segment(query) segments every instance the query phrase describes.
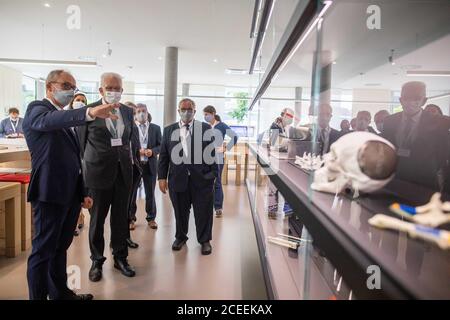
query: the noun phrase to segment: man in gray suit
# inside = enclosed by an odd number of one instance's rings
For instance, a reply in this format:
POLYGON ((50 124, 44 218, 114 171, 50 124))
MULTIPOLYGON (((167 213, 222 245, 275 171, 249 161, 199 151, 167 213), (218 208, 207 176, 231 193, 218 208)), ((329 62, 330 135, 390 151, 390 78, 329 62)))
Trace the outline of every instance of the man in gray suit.
MULTIPOLYGON (((94 199, 94 204, 90 211, 91 217, 90 221, 89 240, 92 262, 92 266, 89 272, 89 279, 94 282, 101 280, 103 263, 107 259, 103 256, 104 250, 104 224, 109 210, 111 209, 110 223, 111 227, 111 243, 114 259, 114 267, 127 277, 135 277, 135 271, 128 263, 127 259, 128 253, 127 240, 129 232, 128 227, 128 214, 129 198, 131 194, 132 176, 132 165, 133 165, 131 144, 133 132, 133 110, 122 104, 116 111, 117 120, 103 119, 98 118, 79 130, 80 143, 84 156, 83 160, 85 185, 88 189, 88 194, 94 199)), ((101 78, 100 92, 102 99, 91 105, 91 107, 103 104, 107 101, 111 103, 116 103, 120 101, 123 90, 121 76, 115 73, 104 73, 101 78)))

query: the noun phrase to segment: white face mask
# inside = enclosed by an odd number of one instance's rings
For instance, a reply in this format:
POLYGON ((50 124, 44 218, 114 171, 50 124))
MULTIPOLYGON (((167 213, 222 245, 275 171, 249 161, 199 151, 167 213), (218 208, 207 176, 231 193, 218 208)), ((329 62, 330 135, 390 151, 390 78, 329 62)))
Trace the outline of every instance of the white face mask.
POLYGON ((78 109, 83 107, 86 105, 81 101, 74 101, 72 105, 73 107, 73 109, 78 109))
POLYGON ((120 102, 122 93, 120 92, 110 91, 106 91, 104 97, 106 102, 110 104, 116 103, 120 102))
POLYGON ((138 112, 136 115, 136 120, 141 123, 144 123, 147 119, 148 117, 146 113, 144 112, 138 112))

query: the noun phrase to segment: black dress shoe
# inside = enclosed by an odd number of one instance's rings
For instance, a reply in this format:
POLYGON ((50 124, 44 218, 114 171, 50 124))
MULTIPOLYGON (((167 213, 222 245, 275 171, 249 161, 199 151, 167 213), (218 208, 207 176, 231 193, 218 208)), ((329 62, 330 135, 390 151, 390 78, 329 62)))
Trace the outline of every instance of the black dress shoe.
POLYGON ((102 278, 102 263, 98 262, 99 261, 94 261, 89 271, 89 277, 90 281, 95 282, 97 282, 101 280, 102 278))
POLYGON ((181 240, 177 239, 173 242, 172 249, 172 250, 177 251, 181 250, 181 249, 184 245, 186 242, 186 240, 181 240))
POLYGON ((114 259, 114 267, 119 270, 120 270, 123 275, 127 277, 133 277, 135 276, 135 272, 133 268, 129 265, 127 259, 114 259))
POLYGON ((131 238, 127 238, 129 239, 126 239, 127 246, 130 248, 135 249, 139 247, 139 245, 135 242, 132 241, 131 238))
POLYGON ((206 243, 202 243, 202 247, 201 251, 202 255, 207 255, 211 254, 212 250, 212 246, 211 246, 210 242, 204 242, 206 243))
POLYGON ((91 294, 77 294, 73 293, 73 295, 69 295, 61 299, 64 300, 82 301, 86 301, 93 300, 94 296, 91 294))

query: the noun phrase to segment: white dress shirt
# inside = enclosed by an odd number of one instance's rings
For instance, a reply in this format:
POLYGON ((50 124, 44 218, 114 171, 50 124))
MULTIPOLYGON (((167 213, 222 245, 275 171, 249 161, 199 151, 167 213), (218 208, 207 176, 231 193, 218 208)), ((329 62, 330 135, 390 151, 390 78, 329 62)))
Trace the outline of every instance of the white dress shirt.
MULTIPOLYGON (((108 129, 114 137, 115 138, 122 138, 125 126, 124 123, 120 108, 116 109, 117 112, 115 114, 118 118, 116 121, 116 125, 115 129, 112 121, 111 118, 109 118, 105 119, 105 122, 108 129), (114 135, 115 131, 116 133, 115 137, 114 135)), ((102 97, 102 102, 103 104, 107 104, 107 102, 102 97)))
MULTIPOLYGON (((140 141, 140 145, 141 149, 147 149, 148 143, 148 136, 149 126, 149 122, 147 121, 143 124, 137 121, 135 122, 138 128, 140 141)), ((148 161, 148 157, 144 156, 146 155, 141 155, 140 161, 148 161)))
POLYGON ((192 133, 192 127, 194 120, 190 120, 192 121, 188 123, 189 127, 189 131, 185 125, 186 124, 181 121, 179 122, 180 130, 180 138, 183 150, 183 153, 184 157, 188 157, 188 152, 187 139, 192 133))

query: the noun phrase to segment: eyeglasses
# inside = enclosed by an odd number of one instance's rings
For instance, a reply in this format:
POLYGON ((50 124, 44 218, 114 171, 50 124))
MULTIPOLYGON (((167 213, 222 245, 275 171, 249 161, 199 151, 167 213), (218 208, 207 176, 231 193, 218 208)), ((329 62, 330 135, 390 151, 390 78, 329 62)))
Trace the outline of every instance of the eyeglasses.
POLYGON ((55 83, 60 84, 62 89, 65 90, 72 90, 76 91, 77 89, 77 87, 68 82, 59 82, 55 81, 51 83, 55 83))

